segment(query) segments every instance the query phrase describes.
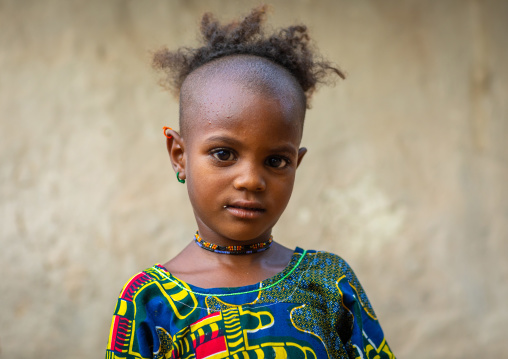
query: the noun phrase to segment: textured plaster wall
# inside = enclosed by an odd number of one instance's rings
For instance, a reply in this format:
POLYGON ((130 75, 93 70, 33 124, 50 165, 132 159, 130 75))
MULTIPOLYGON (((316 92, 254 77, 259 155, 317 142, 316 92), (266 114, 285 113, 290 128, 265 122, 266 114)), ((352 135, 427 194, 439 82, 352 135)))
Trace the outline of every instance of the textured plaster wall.
MULTIPOLYGON (((322 52, 349 72, 348 80, 318 92, 308 113, 304 143, 310 150, 300 169, 292 201, 274 233, 283 244, 338 252, 352 264, 368 292, 394 352, 401 358, 454 358, 505 357, 508 320, 508 144, 508 1, 274 1, 270 23, 278 26, 300 21, 308 24, 322 52)), ((166 44, 171 48, 195 43, 199 15, 209 9, 228 19, 245 12, 257 1, 0 1, 0 358, 90 358, 103 356, 115 299, 124 282, 135 272, 175 255, 191 238, 195 226, 184 187, 177 182, 168 162, 161 126, 177 124, 177 106, 171 97, 157 86, 157 78, 149 66, 149 50, 166 44)))

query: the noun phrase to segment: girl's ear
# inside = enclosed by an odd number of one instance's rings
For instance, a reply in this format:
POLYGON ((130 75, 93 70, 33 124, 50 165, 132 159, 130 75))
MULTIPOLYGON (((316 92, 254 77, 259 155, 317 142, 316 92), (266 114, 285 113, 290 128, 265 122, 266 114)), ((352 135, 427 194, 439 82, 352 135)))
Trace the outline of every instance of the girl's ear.
POLYGON ((297 167, 299 166, 304 156, 307 152, 307 149, 305 147, 301 147, 303 148, 300 148, 298 152, 297 167))
POLYGON ((166 129, 166 138, 167 136, 166 144, 168 152, 171 162, 173 168, 175 172, 179 172, 179 178, 183 180, 186 178, 185 171, 185 165, 184 146, 183 139, 179 133, 171 129, 166 129))

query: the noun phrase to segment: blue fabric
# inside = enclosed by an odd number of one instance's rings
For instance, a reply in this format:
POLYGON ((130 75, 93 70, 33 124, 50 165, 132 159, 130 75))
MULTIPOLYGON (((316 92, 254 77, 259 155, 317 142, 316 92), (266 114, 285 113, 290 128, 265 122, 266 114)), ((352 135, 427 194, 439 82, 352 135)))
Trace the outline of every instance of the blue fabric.
POLYGON ((220 288, 204 289, 193 286, 175 278, 162 265, 156 265, 132 277, 122 290, 114 313, 106 358, 325 358, 394 358, 366 294, 349 265, 339 256, 325 252, 307 251, 297 248, 284 271, 258 284, 236 288, 220 288), (275 287, 265 288, 282 279, 275 287), (220 294, 241 293, 230 296, 220 296, 220 294), (264 287, 261 291, 245 293, 264 287))

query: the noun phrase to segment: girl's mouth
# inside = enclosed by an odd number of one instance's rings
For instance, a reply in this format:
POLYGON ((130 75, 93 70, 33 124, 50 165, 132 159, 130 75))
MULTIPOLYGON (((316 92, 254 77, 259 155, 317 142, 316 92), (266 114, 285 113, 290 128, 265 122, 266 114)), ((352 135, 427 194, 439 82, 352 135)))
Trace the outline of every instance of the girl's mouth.
POLYGON ((249 204, 241 205, 234 204, 224 206, 224 209, 228 211, 232 215, 239 218, 244 219, 254 219, 260 217, 266 210, 262 208, 259 204, 249 204))

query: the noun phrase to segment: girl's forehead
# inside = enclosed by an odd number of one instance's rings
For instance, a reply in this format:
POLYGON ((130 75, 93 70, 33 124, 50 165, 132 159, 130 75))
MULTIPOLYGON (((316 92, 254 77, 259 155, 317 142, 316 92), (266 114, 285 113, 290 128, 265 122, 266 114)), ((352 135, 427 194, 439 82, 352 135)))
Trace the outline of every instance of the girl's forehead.
POLYGON ((289 141, 297 146, 301 139, 303 119, 300 106, 290 99, 291 95, 282 93, 275 96, 269 93, 251 88, 240 82, 221 79, 215 82, 211 82, 199 89, 185 105, 181 115, 184 128, 182 134, 186 140, 198 139, 203 141, 210 137, 224 137, 242 138, 248 142, 253 138, 261 139, 266 138, 268 132, 273 141, 289 141))
POLYGON ((230 81, 222 79, 201 87, 197 93, 192 96, 192 100, 187 103, 188 108, 182 109, 184 123, 189 127, 218 125, 224 127, 238 126, 244 119, 266 126, 265 118, 269 117, 271 121, 280 122, 281 126, 293 127, 296 123, 300 128, 303 123, 303 116, 301 107, 290 90, 285 90, 275 94, 260 88, 253 88, 237 81, 230 81))
POLYGON ((197 70, 186 79, 182 88, 180 98, 180 126, 182 133, 197 125, 205 125, 220 122, 226 123, 234 119, 247 114, 255 120, 262 108, 269 106, 272 110, 281 112, 283 118, 289 121, 287 126, 294 126, 296 121, 299 127, 303 127, 305 112, 304 94, 299 85, 287 71, 274 64, 265 65, 266 60, 260 65, 255 57, 246 62, 243 57, 240 62, 226 66, 212 67, 197 70))

